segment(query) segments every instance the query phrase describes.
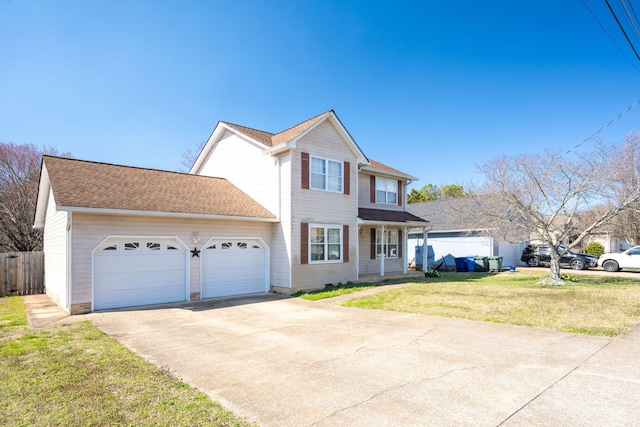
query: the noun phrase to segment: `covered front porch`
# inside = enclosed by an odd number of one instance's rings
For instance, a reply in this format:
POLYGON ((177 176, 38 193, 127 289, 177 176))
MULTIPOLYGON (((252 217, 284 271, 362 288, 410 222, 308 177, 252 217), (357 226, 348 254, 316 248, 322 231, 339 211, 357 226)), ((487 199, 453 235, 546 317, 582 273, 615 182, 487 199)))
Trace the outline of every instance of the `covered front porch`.
POLYGON ((392 275, 406 275, 408 271, 407 238, 409 229, 419 228, 423 230, 425 237, 428 230, 429 222, 407 212, 401 211, 391 211, 375 209, 359 209, 358 222, 358 278, 375 277, 382 279, 392 275))

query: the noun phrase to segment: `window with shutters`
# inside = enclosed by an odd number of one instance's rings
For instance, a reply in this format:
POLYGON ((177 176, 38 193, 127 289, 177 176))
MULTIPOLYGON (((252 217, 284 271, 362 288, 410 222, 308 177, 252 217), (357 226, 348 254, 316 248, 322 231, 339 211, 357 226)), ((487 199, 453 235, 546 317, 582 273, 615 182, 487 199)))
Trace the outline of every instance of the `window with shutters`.
POLYGON ((337 192, 343 192, 343 162, 336 161, 313 156, 310 156, 310 187, 313 189, 337 192))
POLYGON ((389 204, 398 204, 398 181, 379 177, 375 177, 376 203, 389 204))
POLYGON ((326 262, 338 262, 342 261, 342 226, 331 226, 309 225, 309 259, 311 263, 326 262))

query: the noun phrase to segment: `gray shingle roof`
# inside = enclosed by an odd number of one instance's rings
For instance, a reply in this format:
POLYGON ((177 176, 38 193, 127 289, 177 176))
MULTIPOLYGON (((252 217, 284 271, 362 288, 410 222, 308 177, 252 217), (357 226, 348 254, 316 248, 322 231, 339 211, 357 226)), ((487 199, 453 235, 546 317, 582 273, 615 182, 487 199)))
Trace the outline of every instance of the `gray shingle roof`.
POLYGON ((430 221, 432 227, 432 231, 459 231, 478 230, 483 228, 482 223, 482 219, 478 215, 478 204, 483 202, 477 197, 464 197, 407 204, 407 210, 412 214, 430 221))
POLYGON ((377 209, 359 208, 358 211, 358 218, 367 221, 385 222, 404 223, 424 223, 424 226, 428 225, 428 221, 422 218, 416 216, 408 212, 377 209))

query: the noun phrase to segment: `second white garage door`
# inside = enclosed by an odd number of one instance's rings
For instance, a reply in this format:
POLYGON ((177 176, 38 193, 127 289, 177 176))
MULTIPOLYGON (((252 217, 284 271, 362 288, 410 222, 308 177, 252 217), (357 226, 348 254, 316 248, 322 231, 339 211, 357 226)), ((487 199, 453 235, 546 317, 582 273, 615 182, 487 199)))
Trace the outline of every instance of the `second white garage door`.
POLYGON ((202 261, 202 298, 207 298, 265 292, 268 292, 268 248, 258 239, 213 239, 206 244, 201 253, 202 261))

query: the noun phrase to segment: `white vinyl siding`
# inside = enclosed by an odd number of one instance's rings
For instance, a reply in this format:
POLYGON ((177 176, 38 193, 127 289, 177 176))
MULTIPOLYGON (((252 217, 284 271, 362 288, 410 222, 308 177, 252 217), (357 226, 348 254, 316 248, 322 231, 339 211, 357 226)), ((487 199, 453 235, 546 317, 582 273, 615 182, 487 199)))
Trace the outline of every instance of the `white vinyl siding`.
POLYGON ((278 170, 278 166, 274 158, 264 154, 264 147, 258 146, 235 134, 226 132, 216 144, 201 168, 199 175, 219 177, 224 177, 275 215, 279 215, 278 170))
POLYGON ((44 232, 43 241, 43 245, 45 269, 45 286, 47 295, 67 311, 69 306, 67 285, 68 277, 68 235, 67 231, 68 213, 64 211, 56 211, 54 198, 52 190, 50 191, 47 205, 44 232))
MULTIPOLYGON (((114 215, 83 214, 75 212, 73 216, 73 225, 72 229, 73 249, 72 278, 73 286, 70 304, 77 304, 91 302, 91 251, 107 236, 177 236, 179 240, 192 250, 195 246, 200 250, 205 242, 211 237, 235 236, 240 237, 245 236, 260 237, 269 246, 273 234, 273 230, 276 224, 268 223, 240 221, 193 219, 114 215), (192 243, 195 235, 199 240, 197 244, 192 243)), ((200 293, 200 258, 189 256, 189 263, 187 267, 190 293, 200 293)))
POLYGON ((291 259, 292 255, 291 230, 292 226, 291 211, 291 194, 292 190, 291 167, 291 156, 289 152, 280 156, 280 191, 282 198, 280 210, 281 216, 280 222, 274 225, 274 229, 273 242, 270 246, 270 253, 271 273, 270 280, 272 286, 286 288, 291 288, 291 259))
MULTIPOLYGON (((325 121, 296 142, 297 147, 291 157, 291 192, 283 193, 283 197, 291 196, 291 227, 284 232, 291 232, 291 266, 293 286, 297 288, 317 287, 329 283, 355 281, 357 277, 357 219, 358 207, 355 186, 357 175, 357 158, 330 121, 325 121), (305 264, 301 263, 301 223, 308 223, 310 227, 317 224, 341 226, 349 225, 349 262, 322 262, 305 264), (301 159, 300 152, 308 152, 313 157, 338 160, 342 162, 351 162, 350 174, 351 190, 349 194, 327 191, 313 191, 301 188, 301 159)), ((341 253, 342 260, 345 254, 341 253)))
MULTIPOLYGON (((372 175, 362 172, 358 172, 358 203, 360 208, 377 209, 400 211, 405 211, 406 203, 406 199, 403 199, 403 202, 401 206, 397 204, 377 203, 371 201, 371 179, 372 175)), ((404 194, 398 194, 399 197, 404 197, 404 194)), ((391 177, 386 179, 392 179, 391 177)))
MULTIPOLYGON (((360 234, 359 245, 359 270, 360 276, 367 275, 380 275, 380 264, 381 260, 378 258, 371 259, 371 228, 373 227, 362 226, 363 233, 360 234)), ((403 258, 385 258, 384 264, 385 268, 385 274, 402 273, 404 268, 403 263, 403 258)), ((376 231, 376 237, 378 234, 376 231)))

